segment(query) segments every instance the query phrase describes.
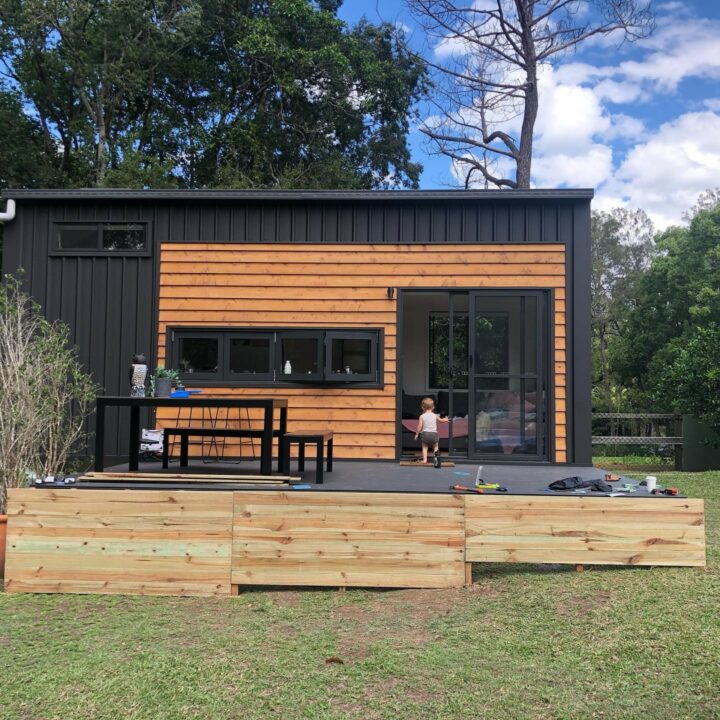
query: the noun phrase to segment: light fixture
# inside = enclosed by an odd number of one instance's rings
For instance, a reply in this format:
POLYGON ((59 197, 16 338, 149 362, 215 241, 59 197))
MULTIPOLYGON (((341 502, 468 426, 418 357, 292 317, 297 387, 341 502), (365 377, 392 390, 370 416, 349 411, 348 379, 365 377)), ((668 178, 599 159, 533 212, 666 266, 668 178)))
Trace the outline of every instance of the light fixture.
POLYGON ((387 290, 387 295, 388 299, 393 299, 395 293, 395 289, 392 287, 388 287, 387 290))

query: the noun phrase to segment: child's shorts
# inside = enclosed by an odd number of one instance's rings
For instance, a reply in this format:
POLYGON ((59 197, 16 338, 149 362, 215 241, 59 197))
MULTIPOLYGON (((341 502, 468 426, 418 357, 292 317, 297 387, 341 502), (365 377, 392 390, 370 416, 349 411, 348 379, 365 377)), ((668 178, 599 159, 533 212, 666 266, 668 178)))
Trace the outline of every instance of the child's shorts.
POLYGON ((429 446, 434 446, 439 440, 439 436, 437 432, 423 431, 420 435, 421 442, 429 446))

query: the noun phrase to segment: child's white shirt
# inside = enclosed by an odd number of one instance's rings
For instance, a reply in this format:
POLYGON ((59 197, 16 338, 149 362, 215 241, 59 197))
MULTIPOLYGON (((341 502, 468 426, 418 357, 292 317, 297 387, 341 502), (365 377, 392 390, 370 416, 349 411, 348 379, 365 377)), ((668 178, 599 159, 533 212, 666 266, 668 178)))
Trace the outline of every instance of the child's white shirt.
POLYGON ((425 411, 420 417, 421 422, 422 426, 421 432, 437 432, 437 420, 438 416, 434 412, 430 411, 425 411))

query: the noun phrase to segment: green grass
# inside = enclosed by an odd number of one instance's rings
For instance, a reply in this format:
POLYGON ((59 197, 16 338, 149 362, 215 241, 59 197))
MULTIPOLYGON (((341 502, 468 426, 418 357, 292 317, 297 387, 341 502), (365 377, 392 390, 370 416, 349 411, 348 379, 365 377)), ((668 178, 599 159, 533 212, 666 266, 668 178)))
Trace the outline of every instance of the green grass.
POLYGON ((630 718, 657 720, 719 718, 720 699, 720 473, 666 474, 659 481, 706 500, 709 548, 707 569, 598 568, 579 573, 564 568, 523 565, 477 565, 473 587, 453 590, 411 591, 256 590, 228 600, 129 597, 0 595, 0 719, 86 720, 272 718, 457 719, 630 718), (344 664, 325 663, 333 655, 344 664))

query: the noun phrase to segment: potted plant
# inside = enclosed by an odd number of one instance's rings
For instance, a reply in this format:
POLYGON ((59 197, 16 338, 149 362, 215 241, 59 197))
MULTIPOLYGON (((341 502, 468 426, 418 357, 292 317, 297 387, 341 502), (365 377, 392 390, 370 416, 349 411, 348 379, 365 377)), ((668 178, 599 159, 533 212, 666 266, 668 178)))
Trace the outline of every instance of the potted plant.
POLYGON ((172 389, 172 385, 178 381, 179 377, 179 373, 176 369, 171 369, 159 366, 151 380, 151 384, 153 388, 153 395, 156 397, 168 397, 172 389))

